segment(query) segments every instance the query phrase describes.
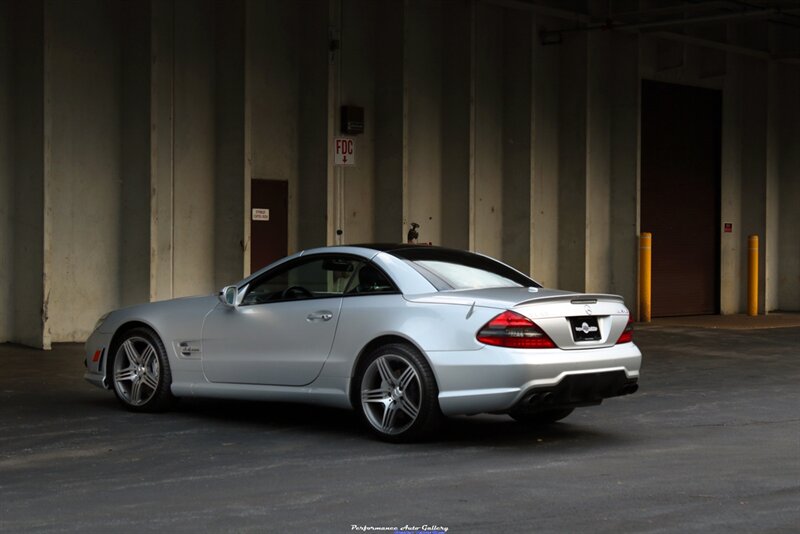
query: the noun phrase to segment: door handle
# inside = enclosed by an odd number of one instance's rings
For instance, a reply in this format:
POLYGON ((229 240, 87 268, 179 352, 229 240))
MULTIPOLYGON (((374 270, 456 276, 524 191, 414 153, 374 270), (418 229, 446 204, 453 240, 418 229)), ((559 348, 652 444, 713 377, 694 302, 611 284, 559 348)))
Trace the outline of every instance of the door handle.
POLYGON ((308 315, 306 320, 309 322, 325 321, 329 321, 333 317, 333 313, 326 311, 318 311, 320 312, 315 312, 308 315))

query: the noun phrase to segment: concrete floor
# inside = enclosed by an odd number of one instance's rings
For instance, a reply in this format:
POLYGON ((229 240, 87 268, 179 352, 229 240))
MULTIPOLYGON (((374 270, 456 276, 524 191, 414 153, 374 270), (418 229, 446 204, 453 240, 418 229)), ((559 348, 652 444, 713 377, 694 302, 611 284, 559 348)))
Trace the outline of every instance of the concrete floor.
POLYGON ((636 333, 645 357, 640 393, 579 411, 551 428, 526 429, 502 416, 465 417, 452 420, 435 443, 395 446, 371 440, 350 412, 280 404, 185 400, 174 412, 157 415, 133 415, 119 408, 112 395, 82 382, 81 346, 63 345, 48 353, 0 344, 0 532, 34 531, 116 532, 145 531, 282 532, 358 532, 352 526, 444 526, 452 532, 798 532, 800 516, 800 327, 759 330, 716 330, 650 324, 636 333))
POLYGON ((748 330, 770 328, 800 327, 800 312, 772 312, 771 313, 752 316, 744 314, 712 315, 669 317, 654 318, 651 323, 656 326, 670 326, 741 330, 748 330))

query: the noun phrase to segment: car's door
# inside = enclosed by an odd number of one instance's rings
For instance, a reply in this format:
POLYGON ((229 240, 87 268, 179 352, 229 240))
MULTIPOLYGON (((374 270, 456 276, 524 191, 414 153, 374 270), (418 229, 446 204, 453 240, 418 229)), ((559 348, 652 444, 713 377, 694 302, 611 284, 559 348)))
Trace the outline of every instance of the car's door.
POLYGON ((236 308, 219 304, 207 317, 204 323, 202 338, 202 357, 204 373, 210 382, 298 386, 305 385, 313 381, 319 373, 331 349, 340 313, 343 293, 363 260, 348 256, 325 254, 299 258, 266 273, 240 290, 243 294, 240 304, 236 308))

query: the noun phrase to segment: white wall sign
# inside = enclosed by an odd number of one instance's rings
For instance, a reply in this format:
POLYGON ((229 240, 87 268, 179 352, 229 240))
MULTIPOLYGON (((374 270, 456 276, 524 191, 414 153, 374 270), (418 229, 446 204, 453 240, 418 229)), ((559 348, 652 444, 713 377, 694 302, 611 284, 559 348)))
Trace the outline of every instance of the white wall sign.
POLYGON ((354 142, 353 138, 338 137, 334 139, 334 165, 355 165, 354 142))
POLYGON ((252 221, 269 221, 269 209, 259 208, 252 208, 252 221))

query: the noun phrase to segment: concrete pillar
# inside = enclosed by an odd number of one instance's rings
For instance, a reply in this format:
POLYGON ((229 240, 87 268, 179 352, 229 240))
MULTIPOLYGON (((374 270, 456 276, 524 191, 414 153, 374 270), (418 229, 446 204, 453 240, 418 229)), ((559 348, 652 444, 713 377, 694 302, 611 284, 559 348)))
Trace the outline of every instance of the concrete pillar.
POLYGON ((588 35, 587 77, 586 204, 585 275, 586 291, 620 293, 630 305, 636 302, 637 290, 637 250, 636 243, 638 212, 638 166, 640 95, 640 75, 638 67, 638 38, 632 35, 617 33, 594 33, 588 35))
POLYGON ((173 221, 174 217, 174 116, 173 112, 174 90, 174 77, 173 73, 175 14, 174 1, 151 0, 151 37, 150 52, 151 60, 150 83, 150 182, 151 198, 150 221, 150 301, 168 299, 174 295, 173 281, 174 277, 173 221))
POLYGON ((13 76, 14 128, 13 145, 15 178, 12 223, 14 233, 12 261, 13 289, 10 302, 13 302, 13 330, 12 341, 35 347, 50 349, 51 340, 45 326, 49 313, 49 284, 45 277, 44 262, 44 200, 45 162, 42 156, 45 150, 44 121, 44 3, 39 1, 14 4, 14 71, 13 76))
MULTIPOLYGON (((592 32, 587 35, 586 118, 586 180, 585 203, 586 214, 585 225, 585 290, 592 292, 609 291, 611 277, 611 160, 611 125, 615 118, 611 115, 612 93, 616 81, 613 76, 612 67, 614 60, 611 56, 613 35, 607 33, 592 32)), ((568 206, 561 207, 569 210, 568 206)))
POLYGON ((559 287, 559 245, 560 239, 559 216, 559 168, 560 156, 559 139, 560 79, 560 45, 542 46, 538 37, 540 30, 555 28, 557 21, 543 18, 536 21, 532 37, 533 72, 532 139, 531 233, 531 274, 539 282, 548 287, 559 287))
POLYGON ((558 181, 559 215, 558 221, 559 227, 559 288, 580 291, 585 290, 586 256, 586 220, 587 135, 587 36, 583 34, 568 34, 560 46, 560 56, 559 141, 559 177, 558 181))
POLYGON ((10 340, 13 335, 13 267, 14 229, 12 225, 13 220, 14 148, 11 141, 14 137, 13 101, 14 91, 12 33, 11 21, 14 9, 10 0, 1 0, 0 5, 0 81, 0 115, 0 168, 0 258, 4 258, 0 263, 0 302, 8 303, 0 308, 0 343, 10 340))
POLYGON ((447 12, 441 26, 443 53, 442 76, 442 90, 441 115, 442 119, 441 192, 441 245, 468 250, 470 244, 470 164, 471 70, 473 57, 472 32, 474 9, 470 3, 451 2, 446 4, 447 12))
POLYGON ((529 14, 506 10, 503 15, 503 41, 502 64, 503 72, 501 78, 503 84, 502 125, 502 225, 502 257, 504 261, 521 271, 530 274, 531 182, 532 52, 532 22, 529 14))
POLYGON ((348 136, 354 138, 356 159, 355 166, 344 166, 338 169, 342 189, 338 207, 341 211, 342 243, 361 243, 373 241, 374 214, 375 152, 376 139, 375 76, 378 49, 376 43, 378 8, 384 6, 371 0, 350 0, 341 4, 341 23, 339 56, 340 62, 338 97, 334 113, 336 136, 342 136, 340 106, 357 106, 364 109, 365 133, 348 136))
POLYGON ((475 56, 474 134, 473 155, 475 163, 473 196, 472 201, 474 250, 500 259, 503 252, 503 145, 503 69, 504 23, 503 10, 493 5, 478 3, 476 13, 475 56))
POLYGON ((327 229, 329 214, 327 203, 328 161, 330 146, 328 140, 329 56, 329 14, 327 1, 303 2, 303 23, 298 35, 304 45, 299 47, 299 85, 303 88, 300 93, 298 123, 298 185, 304 193, 298 196, 296 207, 298 214, 302 214, 297 222, 296 247, 300 249, 325 245, 327 241, 327 229))
POLYGON ((405 194, 403 223, 405 228, 412 222, 420 224, 419 241, 441 244, 442 126, 441 118, 442 88, 442 3, 422 0, 408 0, 405 10, 405 44, 404 57, 405 91, 404 184, 405 194))
POLYGON ((779 153, 778 172, 779 203, 778 210, 779 239, 777 245, 778 277, 777 283, 779 299, 774 308, 785 311, 800 311, 800 241, 797 237, 797 230, 800 226, 800 149, 800 127, 800 101, 797 97, 800 92, 800 70, 795 66, 779 66, 780 78, 777 107, 780 111, 778 127, 778 148, 779 153))
POLYGON ((374 42, 376 56, 374 65, 375 73, 374 111, 371 124, 365 125, 368 130, 374 130, 374 187, 371 202, 373 209, 373 239, 378 242, 397 242, 403 238, 403 124, 404 117, 403 98, 403 78, 404 22, 405 16, 402 3, 389 0, 383 0, 379 5, 374 42))
MULTIPOLYGON (((766 62, 752 58, 742 58, 743 68, 742 116, 741 159, 741 189, 742 217, 741 221, 743 236, 755 234, 762 236, 759 252, 759 301, 758 307, 759 313, 764 312, 765 280, 766 209, 767 195, 767 117, 768 71, 766 62)), ((747 254, 740 254, 740 272, 745 273, 740 282, 740 297, 739 310, 747 310, 747 254)), ((741 248, 745 249, 746 243, 741 248)))
MULTIPOLYGON (((100 314, 119 306, 119 292, 121 216, 121 78, 120 13, 118 4, 91 0, 67 3, 55 1, 45 3, 45 64, 44 97, 45 141, 44 164, 45 203, 44 207, 45 301, 49 303, 45 333, 51 335, 53 341, 70 342, 85 340, 100 314)), ((142 209, 139 204, 130 211, 142 209)))
POLYGON ((779 279, 780 215, 780 131, 779 127, 781 110, 779 104, 780 69, 778 64, 773 62, 767 65, 768 72, 767 77, 768 93, 766 127, 766 202, 765 208, 766 220, 764 251, 765 262, 763 266, 764 276, 764 313, 779 309, 779 279))
POLYGON ((641 77, 639 67, 639 36, 617 33, 612 36, 611 94, 610 157, 610 269, 608 285, 599 289, 622 295, 631 309, 637 301, 638 289, 637 277, 638 269, 639 199, 639 158, 641 91, 641 77))
POLYGON ((214 203, 216 158, 215 91, 215 3, 211 1, 175 0, 174 53, 175 64, 173 86, 174 134, 173 167, 174 171, 173 224, 173 296, 193 295, 215 289, 214 227, 216 207, 214 203))
POLYGON ((120 272, 118 281, 120 288, 120 304, 125 306, 148 301, 150 286, 150 212, 151 208, 150 189, 150 49, 151 36, 150 19, 150 5, 136 0, 126 0, 121 4, 123 24, 120 35, 122 44, 121 57, 122 78, 121 89, 121 191, 120 208, 119 241, 120 272))
POLYGON ((720 281, 720 306, 722 314, 733 314, 743 311, 742 304, 747 295, 742 291, 742 284, 747 272, 741 269, 747 250, 747 234, 743 232, 741 221, 742 207, 741 201, 742 167, 741 141, 743 134, 742 84, 743 70, 740 57, 728 53, 722 100, 722 141, 720 194, 721 198, 721 221, 733 223, 732 233, 722 233, 721 244, 720 281))
POLYGON ((245 0, 238 0, 215 5, 216 35, 216 58, 215 133, 216 145, 214 195, 214 288, 221 288, 240 279, 245 269, 243 262, 243 245, 246 239, 244 233, 245 223, 249 223, 248 212, 244 211, 245 197, 245 188, 249 186, 249 170, 246 138, 249 134, 245 122, 246 113, 245 52, 245 0))

